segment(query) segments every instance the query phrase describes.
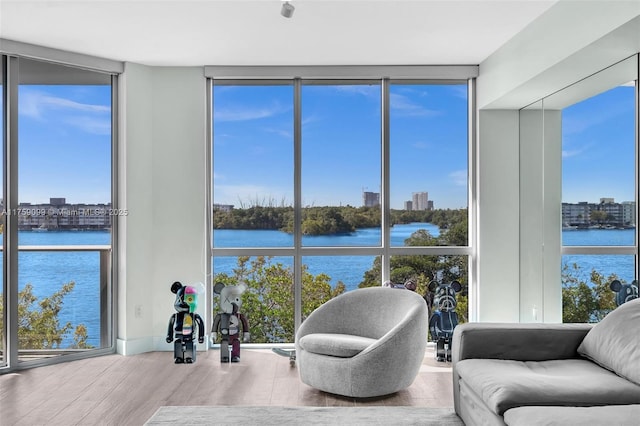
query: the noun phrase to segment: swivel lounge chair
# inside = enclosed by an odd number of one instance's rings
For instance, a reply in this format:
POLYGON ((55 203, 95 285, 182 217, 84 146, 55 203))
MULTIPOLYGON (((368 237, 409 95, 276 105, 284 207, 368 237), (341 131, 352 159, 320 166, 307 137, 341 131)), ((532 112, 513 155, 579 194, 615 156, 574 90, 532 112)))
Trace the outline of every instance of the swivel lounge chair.
POLYGON ((330 300, 311 313, 301 325, 296 336, 295 347, 300 378, 303 383, 329 393, 356 398, 375 397, 394 393, 411 385, 418 373, 424 357, 427 342, 428 316, 426 302, 420 295, 408 290, 378 287, 350 291, 330 300))

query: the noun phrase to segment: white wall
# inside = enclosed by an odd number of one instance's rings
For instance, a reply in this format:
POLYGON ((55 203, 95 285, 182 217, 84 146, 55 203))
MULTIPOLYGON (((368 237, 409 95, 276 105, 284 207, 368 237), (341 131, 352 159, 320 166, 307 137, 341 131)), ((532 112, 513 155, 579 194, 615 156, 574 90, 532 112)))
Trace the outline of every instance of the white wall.
MULTIPOLYGON (((174 312, 173 305, 175 296, 169 291, 173 281, 180 281, 184 284, 205 283, 208 244, 205 240, 206 176, 206 81, 201 67, 187 68, 150 67, 127 63, 122 81, 120 93, 122 102, 120 205, 130 212, 122 222, 120 232, 120 264, 118 306, 118 353, 131 354, 154 350, 171 350, 172 346, 165 342, 168 321, 174 312)), ((206 319, 205 305, 206 296, 201 295, 198 312, 206 319)))
POLYGON ((480 112, 478 118, 478 183, 479 187, 478 194, 478 304, 477 321, 519 321, 519 315, 519 180, 519 146, 518 142, 519 122, 518 110, 486 110, 480 112))

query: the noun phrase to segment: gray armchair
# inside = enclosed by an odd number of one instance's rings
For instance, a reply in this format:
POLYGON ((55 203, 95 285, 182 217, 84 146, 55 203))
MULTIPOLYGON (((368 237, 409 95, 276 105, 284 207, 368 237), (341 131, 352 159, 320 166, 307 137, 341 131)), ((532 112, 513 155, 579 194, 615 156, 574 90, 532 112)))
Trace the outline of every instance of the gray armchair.
POLYGON ((407 387, 413 382, 423 361, 427 342, 428 318, 426 302, 420 295, 408 290, 378 287, 350 291, 327 302, 314 311, 302 324, 298 331, 295 342, 298 367, 301 381, 325 392, 352 397, 371 397, 391 394, 407 387))

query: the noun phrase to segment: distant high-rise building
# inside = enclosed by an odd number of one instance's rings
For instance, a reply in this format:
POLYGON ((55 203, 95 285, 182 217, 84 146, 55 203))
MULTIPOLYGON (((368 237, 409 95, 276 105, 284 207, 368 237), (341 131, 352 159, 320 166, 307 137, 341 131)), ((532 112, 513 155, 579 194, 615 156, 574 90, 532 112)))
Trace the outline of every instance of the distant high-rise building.
POLYGON ((428 193, 426 192, 418 192, 412 194, 412 204, 413 210, 428 210, 428 193))
POLYGON ((404 210, 411 211, 412 209, 413 204, 411 200, 404 202, 404 210))
POLYGON ((432 211, 430 210, 434 210, 434 204, 432 200, 428 200, 427 203, 427 210, 432 211))
POLYGON ((366 207, 372 207, 379 206, 380 204, 380 193, 371 192, 363 191, 363 205, 366 207))

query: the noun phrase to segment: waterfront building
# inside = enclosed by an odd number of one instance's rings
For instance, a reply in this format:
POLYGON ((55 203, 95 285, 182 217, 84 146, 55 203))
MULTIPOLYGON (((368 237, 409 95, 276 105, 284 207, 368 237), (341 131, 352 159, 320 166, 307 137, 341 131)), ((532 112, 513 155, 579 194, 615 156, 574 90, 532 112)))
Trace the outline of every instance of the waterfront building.
POLYGON ((380 204, 380 193, 363 191, 363 206, 368 207, 372 207, 379 206, 380 204))
POLYGON ((600 227, 631 227, 635 226, 635 202, 629 201, 618 203, 612 198, 601 198, 599 203, 590 203, 585 201, 576 203, 562 203, 562 221, 565 228, 570 227, 577 228, 600 227), (596 212, 602 212, 605 214, 593 214, 596 212))
POLYGON ((404 210, 410 211, 413 210, 413 202, 410 200, 404 202, 404 210))
POLYGON ((37 231, 60 230, 96 230, 109 229, 111 226, 111 219, 113 211, 111 203, 91 204, 80 203, 78 204, 71 204, 67 203, 65 198, 50 198, 49 203, 34 204, 25 202, 19 204, 17 211, 15 213, 18 217, 18 226, 20 230, 33 230, 37 231))

